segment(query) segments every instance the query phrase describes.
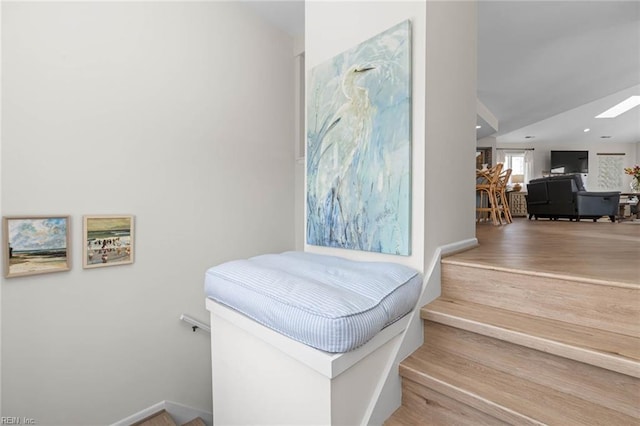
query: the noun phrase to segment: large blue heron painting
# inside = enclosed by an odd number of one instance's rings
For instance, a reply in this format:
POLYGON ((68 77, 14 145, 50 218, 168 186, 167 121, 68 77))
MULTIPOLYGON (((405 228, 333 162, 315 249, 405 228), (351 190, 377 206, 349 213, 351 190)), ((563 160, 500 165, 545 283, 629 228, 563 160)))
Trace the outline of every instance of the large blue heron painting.
POLYGON ((410 21, 406 21, 313 68, 310 73, 308 85, 307 130, 307 244, 403 255, 410 255, 411 124, 410 21))

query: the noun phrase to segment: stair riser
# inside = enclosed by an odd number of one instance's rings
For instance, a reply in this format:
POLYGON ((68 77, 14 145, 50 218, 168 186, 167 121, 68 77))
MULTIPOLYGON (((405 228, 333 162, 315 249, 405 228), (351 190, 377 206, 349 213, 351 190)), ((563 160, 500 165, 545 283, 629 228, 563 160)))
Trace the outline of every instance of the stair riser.
POLYGON ((470 426, 505 426, 509 424, 489 415, 470 406, 457 401, 433 390, 419 384, 408 379, 403 379, 403 391, 402 402, 421 423, 427 425, 447 425, 470 426))
POLYGON ((526 426, 541 426, 544 424, 526 416, 485 399, 479 397, 472 392, 468 392, 463 388, 450 383, 449 381, 438 378, 431 374, 413 370, 401 363, 400 368, 400 373, 404 380, 407 379, 412 381, 425 388, 454 400, 461 404, 466 405, 490 417, 493 417, 509 424, 526 426))
POLYGON ((613 354, 608 354, 601 351, 583 347, 579 347, 554 340, 550 340, 500 327, 491 326, 479 321, 429 311, 422 308, 422 318, 431 321, 487 336, 548 353, 582 362, 620 373, 640 378, 640 367, 636 361, 628 358, 622 358, 613 354))
POLYGON ((640 407, 638 403, 640 392, 640 379, 635 378, 579 362, 567 359, 462 330, 431 322, 425 320, 425 344, 436 347, 442 351, 473 360, 483 365, 577 397, 595 404, 606 406, 615 410, 640 419, 640 407))
POLYGON ((640 337, 640 287, 632 286, 595 284, 554 278, 452 264, 442 262, 442 296, 448 298, 462 300, 510 310, 632 336, 640 337))

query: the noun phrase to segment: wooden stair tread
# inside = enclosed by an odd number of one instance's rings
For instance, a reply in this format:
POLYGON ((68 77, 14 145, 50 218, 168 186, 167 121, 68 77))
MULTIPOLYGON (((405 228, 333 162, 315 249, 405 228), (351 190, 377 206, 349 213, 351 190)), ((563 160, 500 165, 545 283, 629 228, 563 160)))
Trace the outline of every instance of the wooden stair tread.
POLYGON ((206 424, 202 418, 198 417, 197 417, 182 425, 183 426, 206 426, 206 424))
POLYGON ((423 421, 415 411, 408 407, 403 405, 393 413, 391 417, 384 422, 384 426, 402 426, 419 425, 423 421))
POLYGON ((545 352, 583 362, 636 377, 640 377, 640 338, 595 329, 530 315, 463 301, 443 298, 442 297, 421 308, 421 318, 474 332, 545 352))
POLYGON ((566 272, 545 272, 541 271, 534 266, 528 268, 499 266, 492 262, 472 261, 460 260, 454 257, 445 257, 440 260, 442 264, 459 266, 503 272, 514 273, 524 276, 549 278, 554 279, 580 282, 599 285, 627 288, 640 290, 640 286, 636 279, 608 279, 589 277, 575 273, 571 274, 566 272))
POLYGON ((132 426, 177 426, 177 425, 172 417, 166 410, 162 409, 163 410, 159 411, 144 419, 131 425, 132 426))
POLYGON ((420 384, 511 424, 529 424, 533 425, 556 424, 561 420, 562 424, 638 424, 638 419, 614 410, 538 384, 502 371, 497 370, 425 344, 400 364, 400 372, 403 377, 420 384))
POLYGON ((566 278, 606 282, 607 286, 613 282, 624 284, 638 285, 638 259, 640 255, 640 227, 635 226, 562 221, 532 221, 520 219, 505 227, 476 225, 476 236, 479 243, 477 247, 443 259, 442 263, 457 262, 469 264, 481 264, 491 268, 500 268, 533 274, 548 274, 554 277, 565 276, 566 278))

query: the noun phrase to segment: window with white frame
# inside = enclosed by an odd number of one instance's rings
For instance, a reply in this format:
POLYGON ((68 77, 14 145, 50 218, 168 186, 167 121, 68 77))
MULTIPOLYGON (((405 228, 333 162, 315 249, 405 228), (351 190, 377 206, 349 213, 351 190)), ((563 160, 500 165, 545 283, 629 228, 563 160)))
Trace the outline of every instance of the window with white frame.
POLYGON ((505 159, 504 168, 512 170, 510 178, 509 184, 517 183, 524 184, 525 164, 525 159, 524 152, 506 152, 505 155, 505 159))
POLYGON ((524 185, 532 178, 533 164, 533 152, 531 149, 523 150, 498 150, 498 161, 503 163, 503 169, 512 169, 509 184, 513 184, 517 183, 524 185))

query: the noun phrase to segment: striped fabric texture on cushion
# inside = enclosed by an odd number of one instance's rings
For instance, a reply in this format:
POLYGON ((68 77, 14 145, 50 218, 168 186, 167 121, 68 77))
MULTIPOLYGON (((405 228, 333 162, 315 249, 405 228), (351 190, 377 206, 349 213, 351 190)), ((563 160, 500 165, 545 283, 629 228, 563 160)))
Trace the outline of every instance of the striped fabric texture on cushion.
POLYGON ((270 328, 293 339, 318 349, 333 353, 350 351, 364 344, 382 329, 400 318, 413 309, 419 296, 422 285, 422 277, 418 272, 408 267, 388 262, 359 262, 337 257, 304 252, 287 252, 279 254, 267 254, 248 259, 231 261, 211 268, 205 274, 205 292, 208 297, 241 313, 270 328))

